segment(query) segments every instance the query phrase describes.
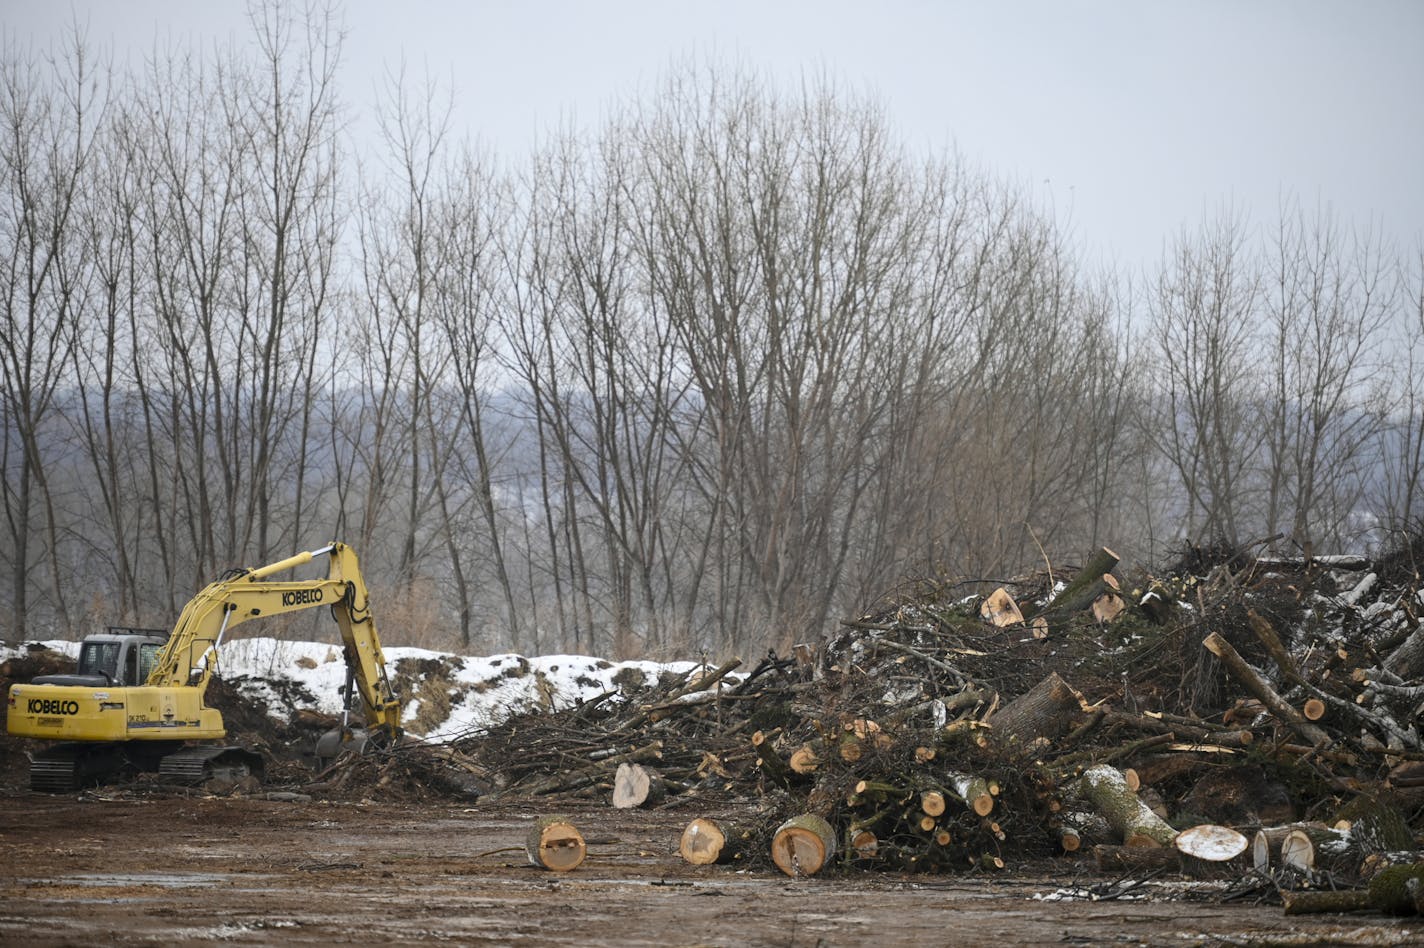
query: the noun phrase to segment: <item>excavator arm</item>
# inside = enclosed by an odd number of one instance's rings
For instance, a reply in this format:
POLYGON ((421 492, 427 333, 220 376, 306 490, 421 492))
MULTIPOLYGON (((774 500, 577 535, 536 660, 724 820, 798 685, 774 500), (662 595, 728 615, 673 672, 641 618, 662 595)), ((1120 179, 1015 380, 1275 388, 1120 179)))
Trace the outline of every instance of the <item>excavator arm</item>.
POLYGON ((304 552, 256 569, 238 570, 208 585, 186 604, 146 683, 149 687, 192 687, 202 694, 214 669, 216 655, 229 631, 244 622, 328 605, 341 631, 349 684, 356 686, 362 698, 368 727, 393 738, 399 733, 401 707, 389 680, 376 626, 369 610, 369 597, 356 554, 346 545, 335 541, 320 550, 304 552), (320 555, 330 556, 326 579, 299 581, 272 581, 269 577, 308 563, 320 555))

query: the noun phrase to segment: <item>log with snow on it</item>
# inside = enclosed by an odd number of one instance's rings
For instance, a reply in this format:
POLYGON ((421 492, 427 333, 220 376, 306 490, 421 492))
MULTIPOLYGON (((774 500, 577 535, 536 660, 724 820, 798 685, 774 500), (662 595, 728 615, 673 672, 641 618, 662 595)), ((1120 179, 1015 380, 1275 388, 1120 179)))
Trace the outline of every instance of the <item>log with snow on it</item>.
POLYGON ((1177 850, 1187 856, 1206 862, 1225 862, 1236 858, 1244 853, 1250 844, 1244 835, 1228 827, 1215 824, 1201 824, 1185 830, 1178 834, 1173 843, 1177 850))
POLYGON ((1080 793, 1121 837, 1126 845, 1171 846, 1177 835, 1177 831, 1155 814, 1130 788, 1123 774, 1111 765, 1099 764, 1086 769, 1079 780, 1080 793))

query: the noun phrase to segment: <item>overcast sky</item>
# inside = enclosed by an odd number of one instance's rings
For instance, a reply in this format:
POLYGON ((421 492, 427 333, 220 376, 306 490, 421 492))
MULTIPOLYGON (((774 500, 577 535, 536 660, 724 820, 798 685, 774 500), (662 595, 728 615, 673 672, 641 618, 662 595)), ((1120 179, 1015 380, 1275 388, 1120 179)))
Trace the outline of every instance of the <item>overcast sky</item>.
MULTIPOLYGON (((341 92, 355 111, 369 113, 377 80, 404 57, 409 71, 454 83, 458 128, 514 162, 548 129, 567 119, 594 126, 610 104, 648 94, 672 64, 693 57, 740 65, 788 81, 817 70, 879 99, 906 143, 914 148, 955 148, 987 169, 1028 186, 1068 224, 1087 256, 1135 266, 1157 260, 1165 239, 1227 203, 1269 226, 1284 194, 1327 204, 1349 225, 1377 228, 1407 251, 1424 242, 1424 3, 1418 0, 1145 2, 976 2, 805 0, 642 0, 483 2, 352 0, 343 6, 348 35, 341 92)), ((184 0, 0 0, 0 21, 9 37, 47 45, 76 12, 95 43, 112 44, 117 61, 138 64, 155 45, 251 41, 242 2, 184 0)))

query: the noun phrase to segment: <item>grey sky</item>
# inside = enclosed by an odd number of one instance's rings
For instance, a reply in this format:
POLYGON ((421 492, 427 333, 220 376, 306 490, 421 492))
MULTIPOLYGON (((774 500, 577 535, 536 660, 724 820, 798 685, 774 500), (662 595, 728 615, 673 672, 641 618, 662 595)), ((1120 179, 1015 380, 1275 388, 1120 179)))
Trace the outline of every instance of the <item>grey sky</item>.
MULTIPOLYGON (((607 0, 603 2, 404 2, 353 0, 344 5, 348 34, 342 92, 354 109, 366 113, 382 70, 404 58, 410 71, 454 82, 457 127, 513 162, 547 129, 568 118, 593 126, 609 104, 649 92, 671 64, 692 55, 748 67, 788 81, 818 69, 879 98, 907 145, 958 149, 986 169, 1027 185, 1070 226, 1088 257, 1135 266, 1157 260, 1164 239, 1227 203, 1269 226, 1284 194, 1329 204, 1346 224, 1378 227, 1407 252, 1424 242, 1424 1, 1305 2, 961 2, 810 0, 607 0)), ((175 0, 75 0, 72 6, 96 43, 113 42, 118 60, 138 62, 155 44, 249 40, 242 3, 175 0)), ((46 45, 72 15, 64 0, 0 0, 6 33, 46 45)))

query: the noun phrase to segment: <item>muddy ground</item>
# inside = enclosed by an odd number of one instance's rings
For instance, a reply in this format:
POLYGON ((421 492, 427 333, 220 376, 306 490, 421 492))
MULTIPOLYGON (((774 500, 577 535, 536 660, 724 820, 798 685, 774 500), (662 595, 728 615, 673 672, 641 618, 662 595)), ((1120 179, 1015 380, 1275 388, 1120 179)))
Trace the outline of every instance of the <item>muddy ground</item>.
POLYGON ((1042 900, 1062 887, 1103 882, 1068 860, 997 876, 908 876, 862 872, 793 880, 772 872, 686 866, 676 855, 676 841, 691 812, 564 808, 586 832, 590 857, 580 869, 560 876, 528 866, 519 846, 535 813, 519 806, 285 802, 257 798, 153 797, 122 790, 53 797, 5 787, 0 801, 0 943, 34 945, 221 943, 230 944, 367 944, 437 942, 478 945, 692 946, 997 945, 1392 945, 1424 943, 1422 920, 1356 916, 1284 918, 1279 907, 1183 900, 1183 882, 1145 888, 1160 895, 1137 901, 1042 900))

